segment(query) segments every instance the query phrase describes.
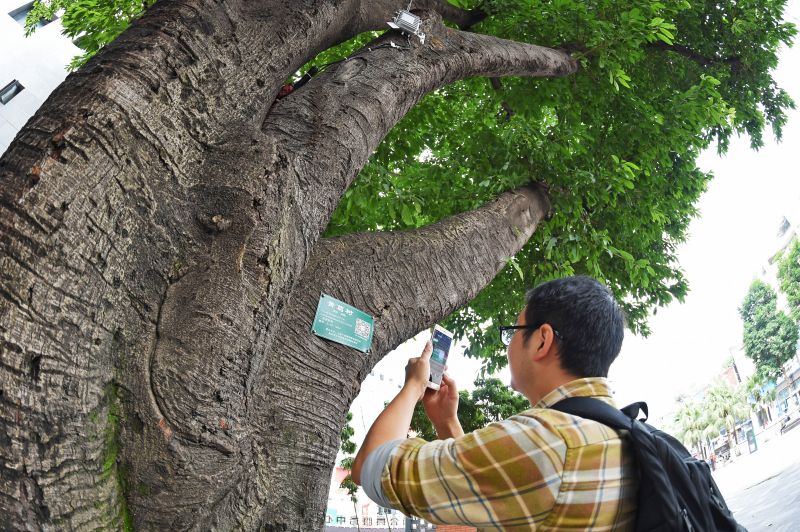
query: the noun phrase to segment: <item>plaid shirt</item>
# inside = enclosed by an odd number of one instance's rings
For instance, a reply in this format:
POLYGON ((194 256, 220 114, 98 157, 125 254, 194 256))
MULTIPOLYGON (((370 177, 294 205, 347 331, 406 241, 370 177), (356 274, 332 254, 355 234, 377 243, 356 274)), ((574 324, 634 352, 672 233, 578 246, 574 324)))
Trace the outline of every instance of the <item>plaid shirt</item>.
POLYGON ((635 499, 637 486, 632 452, 626 452, 628 443, 612 430, 602 424, 546 408, 563 398, 574 396, 593 396, 613 405, 606 378, 586 378, 572 381, 548 394, 533 408, 459 438, 427 442, 418 438, 404 440, 395 446, 383 468, 380 484, 384 497, 398 510, 421 517, 435 524, 461 524, 490 529, 541 530, 630 530, 635 524, 635 499))

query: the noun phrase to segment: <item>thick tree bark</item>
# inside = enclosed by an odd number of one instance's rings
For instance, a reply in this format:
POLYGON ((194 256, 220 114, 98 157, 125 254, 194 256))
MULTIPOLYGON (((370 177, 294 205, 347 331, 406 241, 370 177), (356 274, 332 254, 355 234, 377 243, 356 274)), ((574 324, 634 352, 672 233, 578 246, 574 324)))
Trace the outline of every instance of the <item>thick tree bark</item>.
POLYGON ((339 436, 348 407, 359 391, 360 384, 375 364, 399 344, 457 309, 477 294, 524 244, 549 210, 548 197, 540 187, 507 193, 477 211, 465 213, 415 231, 392 233, 364 233, 320 241, 292 296, 272 349, 280 354, 269 367, 254 375, 253 400, 258 406, 254 421, 273 459, 259 474, 266 478, 294 478, 294 482, 283 484, 279 493, 272 493, 259 513, 289 520, 299 514, 317 516, 317 522, 322 522, 331 471, 338 448, 339 436), (313 336, 310 329, 321 293, 328 293, 376 317, 375 334, 370 352, 366 354, 313 336))
MULTIPOLYGON (((318 52, 361 31, 380 27, 405 1, 175 2, 164 0, 79 72, 68 77, 25 127, 0 163, 0 529, 120 528, 126 515, 137 528, 310 530, 321 526, 325 497, 341 424, 362 377, 395 344, 467 302, 525 242, 547 209, 545 194, 535 190, 507 194, 484 208, 411 233, 358 235, 317 242, 337 203, 386 132, 427 92, 462 77, 477 75, 564 75, 574 71, 574 61, 560 52, 446 29, 433 12, 425 12, 426 45, 411 40, 411 49, 384 47, 391 41, 406 47, 406 40, 391 32, 350 60, 332 66, 296 93, 272 104, 282 81, 318 52), (376 342, 368 358, 312 337, 309 330, 315 301, 323 288, 378 317, 376 342), (444 289, 420 292, 431 281, 444 289), (367 260, 353 250, 369 249, 367 260)), ((460 25, 476 15, 426 2, 460 25)))

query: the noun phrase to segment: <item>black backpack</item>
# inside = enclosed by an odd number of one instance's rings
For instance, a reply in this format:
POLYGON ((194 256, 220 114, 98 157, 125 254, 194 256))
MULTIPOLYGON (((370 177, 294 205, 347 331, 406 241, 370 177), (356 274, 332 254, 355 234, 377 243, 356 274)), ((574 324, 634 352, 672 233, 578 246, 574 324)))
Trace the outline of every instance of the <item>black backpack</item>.
POLYGON ((737 524, 712 477, 708 464, 704 461, 693 458, 683 445, 675 438, 643 422, 647 420, 648 410, 645 402, 635 403, 619 410, 602 401, 588 397, 572 397, 561 400, 550 408, 601 423, 617 431, 628 430, 638 469, 639 489, 637 497, 636 530, 652 532, 680 531, 709 532, 718 531, 747 532, 745 528, 737 524), (642 421, 636 419, 641 409, 645 417, 642 421))

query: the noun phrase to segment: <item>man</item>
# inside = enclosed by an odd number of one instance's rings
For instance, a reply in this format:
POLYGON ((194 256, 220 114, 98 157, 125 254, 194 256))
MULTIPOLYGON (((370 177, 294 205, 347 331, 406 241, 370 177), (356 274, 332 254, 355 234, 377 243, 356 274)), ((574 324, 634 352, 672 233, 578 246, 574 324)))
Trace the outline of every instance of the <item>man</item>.
POLYGON ((608 289, 590 277, 577 276, 550 281, 530 291, 515 326, 499 328, 508 353, 512 387, 527 397, 534 407, 508 419, 465 435, 457 418, 458 395, 455 382, 446 375, 438 392, 426 389, 431 348, 429 343, 420 357, 409 360, 404 387, 373 424, 354 462, 352 477, 376 503, 439 524, 462 524, 488 529, 545 530, 632 530, 635 521, 636 473, 632 455, 625 440, 607 426, 547 408, 565 397, 588 396, 613 404, 607 381, 608 369, 622 347, 624 316, 608 289), (418 438, 405 439, 416 402, 421 399, 440 439, 430 443, 418 438))

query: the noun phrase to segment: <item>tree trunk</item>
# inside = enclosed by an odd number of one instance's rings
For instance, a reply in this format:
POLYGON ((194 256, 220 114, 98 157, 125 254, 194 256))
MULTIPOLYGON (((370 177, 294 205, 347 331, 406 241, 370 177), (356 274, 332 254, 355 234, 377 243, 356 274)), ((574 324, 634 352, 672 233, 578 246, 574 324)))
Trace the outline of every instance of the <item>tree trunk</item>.
MULTIPOLYGON (((390 32, 351 59, 330 67, 294 94, 274 101, 283 80, 320 51, 368 29, 380 29, 405 2, 385 0, 223 2, 163 0, 81 70, 69 76, 18 135, 0 162, 0 520, 4 529, 50 530, 99 528, 316 530, 322 528, 329 480, 347 410, 366 374, 391 348, 470 301, 526 242, 550 207, 544 189, 535 187, 506 193, 483 207, 413 232, 357 234, 329 240, 319 238, 338 202, 387 131, 426 93, 465 76, 557 76, 574 72, 577 64, 565 53, 446 28, 433 10, 420 12, 428 39, 402 51, 385 44, 407 40, 390 32), (376 316, 375 339, 368 355, 317 338, 309 330, 320 292, 328 293, 376 316)), ((482 17, 433 0, 416 4, 434 9, 463 27, 482 17)))
POLYGON ((354 510, 356 518, 356 522, 357 530, 359 532, 361 531, 360 526, 360 521, 359 523, 357 504, 357 499, 353 498, 352 500, 354 505, 354 510))

